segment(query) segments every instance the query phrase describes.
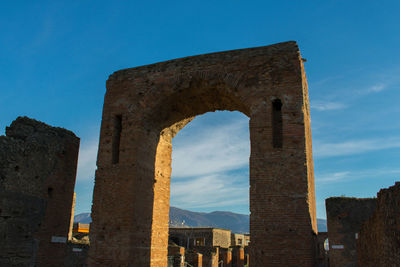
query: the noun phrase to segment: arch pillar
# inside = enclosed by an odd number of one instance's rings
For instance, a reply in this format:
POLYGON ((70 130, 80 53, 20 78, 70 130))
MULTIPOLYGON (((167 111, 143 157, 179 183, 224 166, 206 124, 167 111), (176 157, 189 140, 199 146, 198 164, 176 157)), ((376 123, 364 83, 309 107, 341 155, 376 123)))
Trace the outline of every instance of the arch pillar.
MULTIPOLYGON (((282 147, 274 147, 273 137, 274 131, 273 105, 275 97, 271 97, 269 101, 262 102, 251 115, 250 124, 251 153, 250 158, 250 242, 249 255, 252 266, 314 266, 314 237, 312 233, 316 231, 315 226, 310 214, 315 212, 314 199, 309 195, 309 191, 314 189, 309 187, 308 163, 306 154, 308 141, 305 137, 305 128, 310 126, 304 123, 301 102, 302 95, 293 96, 289 98, 282 95, 283 100, 282 113, 282 147)), ((293 88, 293 91, 298 91, 298 88, 293 88)))
MULTIPOLYGON (((167 258, 166 247, 168 243, 168 223, 171 147, 171 137, 160 136, 160 132, 141 130, 130 131, 126 121, 127 116, 123 116, 123 127, 120 147, 127 148, 120 151, 120 158, 118 164, 106 164, 109 166, 97 169, 92 210, 92 217, 93 221, 90 233, 91 245, 88 261, 89 266, 166 266, 167 258), (131 153, 133 149, 136 153, 131 153)), ((111 156, 106 160, 111 163, 111 156)), ((104 147, 100 149, 110 150, 104 147)), ((106 141, 105 145, 110 143, 106 141)))

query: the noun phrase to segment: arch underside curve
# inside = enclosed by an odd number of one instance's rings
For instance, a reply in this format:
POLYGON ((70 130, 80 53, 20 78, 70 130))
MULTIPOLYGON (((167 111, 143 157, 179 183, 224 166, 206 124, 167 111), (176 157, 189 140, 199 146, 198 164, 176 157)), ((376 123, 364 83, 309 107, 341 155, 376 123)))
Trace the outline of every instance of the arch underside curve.
POLYGON ((314 266, 314 235, 316 229, 315 198, 309 109, 306 77, 299 50, 295 42, 287 42, 270 46, 230 51, 178 59, 116 72, 109 77, 103 111, 92 212, 93 221, 90 234, 91 246, 89 253, 89 266, 138 266, 165 267, 167 258, 169 197, 170 188, 172 137, 197 115, 216 110, 238 110, 249 117, 251 151, 250 160, 250 227, 251 239, 249 252, 251 265, 256 267, 273 266, 314 266), (280 145, 274 145, 275 134, 281 135, 280 145), (274 114, 274 103, 280 102, 278 113, 274 114), (280 124, 280 130, 274 129, 277 120, 280 124))

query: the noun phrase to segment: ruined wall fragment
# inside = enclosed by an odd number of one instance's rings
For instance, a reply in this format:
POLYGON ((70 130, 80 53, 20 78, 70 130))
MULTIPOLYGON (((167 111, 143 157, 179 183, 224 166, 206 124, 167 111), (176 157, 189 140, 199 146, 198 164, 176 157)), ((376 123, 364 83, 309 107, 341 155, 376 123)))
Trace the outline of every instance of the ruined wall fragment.
POLYGON ((345 267, 357 266, 356 240, 358 237, 361 225, 367 221, 375 210, 376 204, 376 199, 370 198, 366 198, 332 197, 326 200, 327 224, 328 228, 329 250, 329 259, 330 267, 345 267))
POLYGON ((358 261, 358 266, 373 267, 400 266, 400 182, 397 182, 394 186, 380 190, 377 196, 377 206, 375 212, 367 222, 362 226, 360 231, 357 249, 358 261))
POLYGON ((62 266, 66 251, 66 242, 69 234, 70 224, 79 146, 79 139, 71 132, 61 128, 56 128, 26 117, 18 117, 6 130, 6 136, 0 136, 0 266, 45 266, 62 266))

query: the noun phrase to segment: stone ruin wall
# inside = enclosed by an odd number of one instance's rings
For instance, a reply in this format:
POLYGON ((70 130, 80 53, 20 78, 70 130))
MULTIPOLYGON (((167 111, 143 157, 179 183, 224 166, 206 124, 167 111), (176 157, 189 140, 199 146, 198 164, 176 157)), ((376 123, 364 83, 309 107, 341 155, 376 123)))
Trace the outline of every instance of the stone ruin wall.
POLYGON ((32 266, 36 264, 41 267, 54 266, 63 266, 63 262, 68 252, 66 245, 70 229, 75 181, 79 146, 79 139, 71 132, 61 128, 51 127, 43 123, 24 117, 18 117, 6 130, 6 136, 0 136, 0 266, 32 266))
MULTIPOLYGON (((213 263, 215 265, 217 261, 224 260, 224 266, 230 267, 232 264, 238 267, 243 266, 245 256, 244 248, 241 246, 232 246, 231 242, 231 238, 239 237, 244 238, 244 235, 240 234, 231 234, 231 231, 223 229, 207 227, 201 228, 173 228, 171 227, 169 231, 169 236, 173 241, 177 243, 178 247, 182 247, 188 249, 184 256, 191 255, 186 257, 189 264, 196 265, 194 262, 198 261, 193 258, 196 254, 200 253, 202 257, 203 266, 209 266, 213 263), (194 246, 194 242, 196 238, 204 238, 205 241, 204 246, 194 246), (235 255, 234 259, 232 255, 235 255)), ((177 247, 169 246, 168 249, 169 257, 177 247)))
POLYGON ((371 216, 375 209, 376 205, 376 199, 366 198, 366 199, 342 197, 333 197, 326 199, 326 208, 329 245, 329 267, 353 267, 357 266, 357 248, 356 243, 362 224, 371 216))
POLYGON ((380 190, 377 196, 377 206, 375 211, 369 220, 362 226, 360 231, 357 249, 358 261, 358 266, 369 267, 389 267, 400 266, 400 182, 397 182, 394 186, 380 190))

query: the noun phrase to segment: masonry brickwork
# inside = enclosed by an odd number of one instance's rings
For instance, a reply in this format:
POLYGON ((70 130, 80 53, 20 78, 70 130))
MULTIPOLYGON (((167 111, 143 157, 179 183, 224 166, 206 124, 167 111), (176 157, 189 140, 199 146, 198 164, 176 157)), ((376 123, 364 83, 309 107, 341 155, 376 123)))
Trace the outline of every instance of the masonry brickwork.
POLYGON ((197 115, 218 110, 240 111, 249 117, 251 151, 250 160, 250 225, 251 239, 249 251, 252 267, 281 266, 314 266, 315 260, 314 235, 317 231, 316 224, 315 198, 308 88, 302 59, 296 42, 287 42, 269 46, 216 53, 184 58, 115 72, 108 79, 103 111, 92 211, 93 220, 90 233, 89 266, 117 266, 166 267, 167 257, 172 138, 197 115))
POLYGON ((376 210, 370 218, 361 228, 358 241, 357 253, 358 259, 358 266, 369 267, 389 267, 400 266, 400 182, 398 182, 393 186, 379 191, 377 195, 377 203, 376 210))
POLYGON ((357 240, 362 224, 366 222, 372 215, 376 207, 376 199, 370 198, 364 198, 333 197, 326 199, 326 207, 329 247, 329 267, 357 267, 357 240))
POLYGON ((63 262, 67 252, 66 244, 69 234, 73 202, 75 179, 79 146, 79 139, 71 132, 64 129, 52 127, 40 122, 24 117, 18 117, 6 130, 6 136, 0 136, 0 266, 38 266, 42 267, 63 266, 63 262))

